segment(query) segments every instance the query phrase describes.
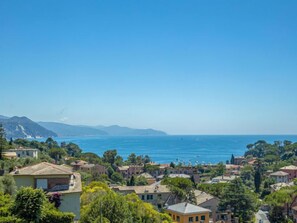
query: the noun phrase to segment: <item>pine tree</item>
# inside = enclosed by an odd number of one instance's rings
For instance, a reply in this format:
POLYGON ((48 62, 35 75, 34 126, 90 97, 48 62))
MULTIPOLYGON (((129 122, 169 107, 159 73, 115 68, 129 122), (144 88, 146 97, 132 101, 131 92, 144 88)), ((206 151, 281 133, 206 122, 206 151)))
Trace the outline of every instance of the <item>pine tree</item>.
POLYGON ((230 162, 230 164, 233 164, 234 166, 234 155, 232 154, 230 162))
POLYGON ((1 161, 3 157, 2 156, 3 151, 6 147, 7 142, 5 136, 5 131, 1 123, 0 125, 0 159, 1 161))
POLYGON ((261 174, 259 169, 258 168, 255 172, 254 181, 255 188, 255 192, 258 193, 260 192, 261 180, 261 174))
POLYGON ((132 176, 129 183, 129 186, 135 186, 135 180, 134 176, 132 176))

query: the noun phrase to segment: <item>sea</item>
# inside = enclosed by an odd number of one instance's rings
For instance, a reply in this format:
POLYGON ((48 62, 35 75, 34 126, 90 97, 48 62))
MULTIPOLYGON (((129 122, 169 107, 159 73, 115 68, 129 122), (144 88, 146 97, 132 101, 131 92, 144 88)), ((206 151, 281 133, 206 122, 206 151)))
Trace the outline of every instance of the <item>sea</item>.
POLYGON ((264 140, 270 143, 277 141, 289 140, 293 142, 297 141, 297 135, 176 135, 172 136, 107 136, 85 137, 61 138, 54 138, 58 142, 72 142, 79 145, 83 152, 91 152, 101 156, 102 156, 105 150, 116 149, 119 155, 125 159, 132 153, 139 155, 149 155, 153 161, 160 164, 173 162, 176 163, 182 163, 186 165, 205 164, 214 164, 220 162, 226 162, 226 160, 230 160, 232 154, 235 156, 242 156, 247 150, 246 146, 259 140, 264 140))
POLYGON ((173 136, 167 135, 169 136, 108 136, 86 137, 60 138, 54 138, 58 142, 72 142, 80 146, 84 152, 91 152, 101 156, 102 156, 105 150, 116 149, 119 155, 125 159, 132 153, 139 155, 149 155, 154 162, 159 163, 168 163, 172 162, 177 163, 182 163, 187 165, 204 164, 212 164, 220 162, 226 162, 226 160, 230 160, 232 154, 235 156, 242 156, 247 150, 246 146, 259 140, 264 140, 270 143, 277 141, 289 140, 293 142, 297 141, 297 135, 177 135, 173 136))

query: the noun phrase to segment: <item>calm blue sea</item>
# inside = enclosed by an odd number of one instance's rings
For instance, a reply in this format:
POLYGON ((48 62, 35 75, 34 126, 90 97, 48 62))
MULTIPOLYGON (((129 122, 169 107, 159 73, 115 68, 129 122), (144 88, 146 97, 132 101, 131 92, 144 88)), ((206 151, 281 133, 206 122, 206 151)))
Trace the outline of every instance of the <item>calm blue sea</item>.
POLYGON ((126 158, 132 151, 138 155, 149 155, 155 162, 164 163, 176 162, 178 160, 187 163, 217 163, 217 162, 229 160, 232 154, 238 156, 243 155, 246 150, 246 144, 253 143, 259 140, 265 140, 272 143, 277 140, 289 140, 295 142, 297 141, 297 136, 289 135, 268 135, 262 136, 258 135, 230 136, 213 136, 200 135, 198 136, 158 136, 134 137, 130 136, 123 137, 109 136, 74 138, 55 138, 59 142, 72 142, 77 144, 82 148, 84 152, 92 152, 101 156, 103 152, 109 149, 117 149, 118 154, 126 158))

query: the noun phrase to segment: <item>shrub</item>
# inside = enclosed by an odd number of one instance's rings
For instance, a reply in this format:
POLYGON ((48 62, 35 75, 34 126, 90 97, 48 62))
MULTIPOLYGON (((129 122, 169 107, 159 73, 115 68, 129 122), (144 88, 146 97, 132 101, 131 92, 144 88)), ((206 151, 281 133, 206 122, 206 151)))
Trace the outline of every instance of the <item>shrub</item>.
POLYGON ((55 209, 46 209, 48 210, 44 210, 42 217, 40 222, 43 223, 51 223, 55 222, 62 223, 72 223, 75 215, 72 213, 65 212, 61 212, 55 209))

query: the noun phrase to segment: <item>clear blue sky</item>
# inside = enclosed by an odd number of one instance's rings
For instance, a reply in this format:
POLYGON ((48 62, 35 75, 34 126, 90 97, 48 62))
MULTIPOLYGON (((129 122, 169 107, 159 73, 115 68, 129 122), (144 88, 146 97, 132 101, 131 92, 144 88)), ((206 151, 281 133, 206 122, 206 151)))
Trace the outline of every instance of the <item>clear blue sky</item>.
POLYGON ((189 0, 185 1, 175 0, 95 1, 57 0, 1 0, 0 5, 0 114, 10 116, 15 115, 28 117, 36 121, 61 121, 72 124, 107 125, 116 124, 133 127, 162 129, 172 134, 297 134, 297 0, 251 0, 247 1, 229 0, 189 0))

